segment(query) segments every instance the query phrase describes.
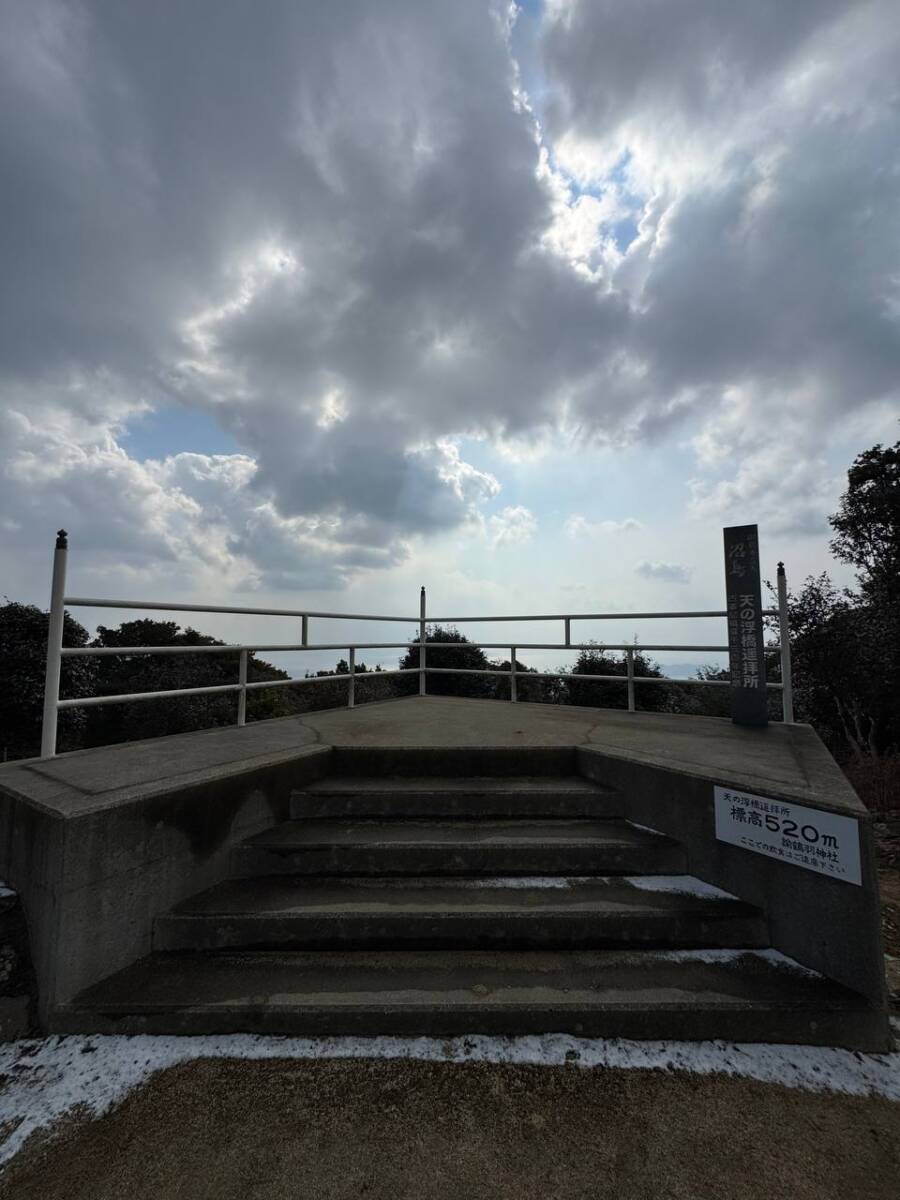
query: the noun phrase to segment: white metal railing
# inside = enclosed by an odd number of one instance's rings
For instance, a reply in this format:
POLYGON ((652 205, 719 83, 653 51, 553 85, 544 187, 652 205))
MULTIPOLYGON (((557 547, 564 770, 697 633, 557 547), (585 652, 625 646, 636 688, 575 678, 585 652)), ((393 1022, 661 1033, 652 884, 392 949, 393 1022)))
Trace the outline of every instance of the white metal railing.
MULTIPOLYGON (((440 626, 475 623, 563 621, 564 642, 493 642, 470 640, 468 644, 484 649, 509 650, 510 670, 427 666, 427 649, 459 648, 460 642, 427 642, 426 591, 421 587, 419 617, 339 613, 297 609, 277 609, 65 596, 68 537, 62 529, 58 534, 53 563, 42 732, 41 757, 52 757, 56 752, 58 712, 64 709, 192 695, 238 693, 236 725, 246 724, 246 699, 248 691, 347 679, 349 708, 355 705, 356 651, 376 649, 410 649, 411 642, 309 642, 309 620, 316 619, 418 623, 419 666, 377 672, 378 678, 417 673, 419 680, 419 695, 425 695, 427 674, 455 674, 501 676, 510 679, 510 701, 517 701, 519 675, 515 658, 518 650, 578 650, 599 648, 625 652, 625 673, 613 675, 528 671, 529 679, 573 679, 590 682, 614 682, 626 685, 628 711, 635 712, 635 685, 675 683, 679 686, 730 687, 730 680, 677 679, 667 676, 643 676, 634 674, 635 651, 683 651, 728 653, 728 645, 688 644, 598 644, 571 640, 571 625, 574 621, 717 618, 727 618, 727 610, 625 613, 582 613, 430 618, 432 624, 440 626), (290 617, 302 619, 300 643, 265 643, 188 646, 63 647, 64 610, 68 606, 290 617), (127 694, 59 699, 61 661, 64 657, 186 654, 239 654, 238 679, 235 683, 127 694), (329 675, 247 682, 250 652, 320 651, 325 650, 348 651, 348 675, 329 675)), ((779 646, 781 667, 782 682, 766 682, 766 688, 781 690, 784 722, 794 722, 786 580, 782 562, 778 564, 778 608, 764 609, 762 615, 779 619, 779 646)))

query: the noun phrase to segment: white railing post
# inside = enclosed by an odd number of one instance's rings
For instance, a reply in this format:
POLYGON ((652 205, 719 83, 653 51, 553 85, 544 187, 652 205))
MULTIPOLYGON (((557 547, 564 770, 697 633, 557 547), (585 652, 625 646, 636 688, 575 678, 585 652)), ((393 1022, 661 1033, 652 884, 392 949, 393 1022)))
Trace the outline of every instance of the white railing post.
POLYGON ((249 655, 247 649, 242 649, 239 658, 239 678, 240 690, 238 696, 237 725, 244 726, 246 722, 247 678, 248 678, 248 659, 249 655))
POLYGON ((626 651, 627 681, 627 696, 628 712, 635 712, 634 669, 634 649, 630 646, 626 651))
POLYGON ((516 647, 510 647, 510 661, 511 665, 510 684, 510 698, 511 702, 517 702, 517 683, 516 660, 516 647))
POLYGON ((785 723, 794 723, 790 637, 790 627, 785 569, 783 562, 779 562, 777 568, 777 582, 779 617, 779 634, 782 688, 783 719, 785 723))
POLYGON ((419 656, 419 695, 423 697, 426 693, 426 589, 422 585, 420 593, 419 656))
POLYGON ((41 757, 53 757, 56 751, 58 708, 64 616, 64 605, 67 557, 67 535, 65 530, 59 530, 55 546, 52 575, 50 612, 49 617, 41 747, 41 757))
POLYGON ((355 647, 349 647, 349 672, 348 695, 348 707, 352 708, 355 704, 355 647))

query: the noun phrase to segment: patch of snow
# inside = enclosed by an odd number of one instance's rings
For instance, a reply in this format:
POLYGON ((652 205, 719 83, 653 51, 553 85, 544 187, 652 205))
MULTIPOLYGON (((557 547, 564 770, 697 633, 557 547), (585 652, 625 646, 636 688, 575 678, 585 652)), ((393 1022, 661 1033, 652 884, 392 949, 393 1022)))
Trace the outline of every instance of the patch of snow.
POLYGON ((622 881, 642 891, 676 893, 712 899, 737 899, 732 894, 694 877, 685 875, 675 876, 652 875, 646 876, 623 877, 622 881))
POLYGON ((686 962, 691 961, 719 964, 736 964, 748 955, 765 960, 775 967, 812 978, 823 979, 821 974, 774 949, 714 949, 689 949, 661 951, 654 951, 654 956, 670 961, 686 962))
POLYGON ((105 1114, 155 1073, 184 1062, 201 1059, 397 1059, 577 1067, 594 1069, 686 1071, 702 1075, 723 1074, 816 1092, 830 1091, 857 1096, 878 1096, 900 1102, 900 1053, 868 1054, 833 1048, 783 1045, 588 1039, 561 1034, 508 1037, 473 1035, 449 1039, 376 1037, 301 1038, 243 1034, 196 1037, 158 1036, 69 1036, 16 1042, 0 1046, 0 1073, 6 1080, 0 1103, 0 1124, 9 1132, 0 1146, 0 1164, 14 1156, 33 1133, 51 1128, 60 1118, 78 1108, 93 1118, 105 1114))
POLYGON ((594 877, 522 876, 467 879, 447 881, 452 886, 458 886, 464 888, 510 888, 514 889, 525 888, 549 888, 564 889, 578 884, 591 882, 594 877))
POLYGON ((791 970, 795 973, 818 979, 825 978, 820 973, 804 965, 774 949, 770 948, 753 952, 771 963, 783 969, 791 970))

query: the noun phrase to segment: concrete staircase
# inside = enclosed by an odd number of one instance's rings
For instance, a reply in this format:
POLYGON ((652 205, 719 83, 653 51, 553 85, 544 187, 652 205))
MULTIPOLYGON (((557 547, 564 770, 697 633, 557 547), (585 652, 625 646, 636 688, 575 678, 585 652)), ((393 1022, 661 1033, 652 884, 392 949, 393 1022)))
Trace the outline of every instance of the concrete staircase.
POLYGON ((684 850, 675 840, 627 821, 624 797, 575 775, 572 751, 529 751, 526 763, 515 753, 335 751, 338 773, 292 794, 290 819, 234 848, 233 877, 156 918, 153 954, 83 992, 56 1018, 55 1029, 193 1034, 247 1031, 287 1034, 424 1035, 565 1032, 579 1035, 851 1044, 867 1008, 862 998, 768 950, 767 921, 762 911, 687 876, 684 850))

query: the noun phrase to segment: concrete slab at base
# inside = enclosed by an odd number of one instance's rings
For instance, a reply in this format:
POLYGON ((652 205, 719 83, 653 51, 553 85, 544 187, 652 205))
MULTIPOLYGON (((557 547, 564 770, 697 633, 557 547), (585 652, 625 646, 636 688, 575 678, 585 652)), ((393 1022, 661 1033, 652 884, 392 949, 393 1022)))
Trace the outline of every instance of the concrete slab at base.
POLYGON ((715 1039, 841 1045, 870 1050, 884 1049, 877 1037, 873 1042, 870 1014, 858 997, 767 952, 572 952, 345 951, 341 952, 152 956, 104 982, 53 1015, 53 1031, 191 1034, 201 1032, 260 1032, 299 1035, 374 1034, 453 1036, 468 1033, 516 1034, 566 1032, 584 1036, 698 1040, 715 1039))

